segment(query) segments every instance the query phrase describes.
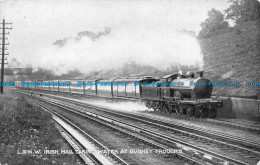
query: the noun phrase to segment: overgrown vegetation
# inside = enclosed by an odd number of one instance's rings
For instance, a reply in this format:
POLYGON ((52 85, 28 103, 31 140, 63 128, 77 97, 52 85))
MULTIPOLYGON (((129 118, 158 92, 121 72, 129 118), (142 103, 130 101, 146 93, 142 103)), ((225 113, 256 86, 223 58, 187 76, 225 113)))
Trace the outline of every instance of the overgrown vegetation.
POLYGON ((206 37, 213 34, 222 29, 229 27, 229 23, 228 22, 224 20, 224 14, 222 14, 219 10, 213 9, 208 12, 208 17, 205 21, 201 23, 202 30, 201 30, 199 35, 202 37, 206 37))
POLYGON ((230 4, 231 3, 230 7, 226 10, 225 9, 226 19, 231 19, 229 20, 235 21, 236 24, 242 24, 249 21, 255 21, 260 19, 260 4, 258 0, 229 0, 230 4))
POLYGON ((235 23, 234 27, 237 27, 237 25, 240 25, 249 21, 260 21, 260 4, 258 0, 229 0, 230 6, 222 13, 219 11, 215 9, 210 10, 208 13, 208 18, 204 21, 201 24, 202 29, 199 34, 200 39, 201 38, 205 38, 214 35, 221 34, 224 32, 228 32, 234 30, 229 25, 228 21, 233 22, 235 23))
POLYGON ((221 81, 226 82, 241 82, 240 86, 233 87, 217 86, 212 89, 220 95, 227 96, 227 95, 248 96, 256 96, 260 97, 260 92, 259 87, 255 86, 247 86, 244 82, 249 81, 254 82, 259 81, 260 69, 259 71, 260 53, 260 22, 254 21, 250 21, 242 25, 238 25, 237 30, 205 38, 200 39, 198 40, 200 44, 202 52, 204 56, 204 64, 205 76, 212 81, 219 82, 221 81))
POLYGON ((28 66, 29 67, 18 69, 16 72, 16 69, 12 68, 5 69, 5 75, 11 76, 15 76, 12 78, 15 80, 21 81, 28 80, 61 80, 74 78, 83 74, 78 68, 67 71, 68 72, 60 75, 55 74, 51 69, 42 68, 40 67, 36 69, 38 70, 34 70, 32 67, 28 66))
POLYGON ((241 86, 231 87, 214 87, 214 89, 219 95, 256 96, 260 97, 260 89, 256 86, 248 86, 244 83, 247 81, 255 82, 259 80, 260 71, 259 73, 260 33, 260 3, 256 0, 229 0, 230 6, 222 13, 219 11, 211 10, 207 19, 202 24, 202 29, 198 37, 202 53, 204 56, 204 63, 205 77, 209 78, 212 81, 227 81, 232 82, 236 81, 241 82, 241 86), (235 24, 233 27, 222 26, 224 21, 228 21, 235 24))
POLYGON ((32 151, 37 150, 41 150, 42 152, 47 149, 50 150, 60 150, 65 147, 65 148, 69 149, 67 145, 64 142, 61 136, 54 126, 54 123, 52 123, 50 114, 49 114, 34 106, 30 103, 23 97, 17 95, 13 93, 9 93, 0 96, 0 164, 17 165, 48 164, 74 164, 76 158, 72 155, 45 155, 21 154, 24 150, 28 150, 32 151))

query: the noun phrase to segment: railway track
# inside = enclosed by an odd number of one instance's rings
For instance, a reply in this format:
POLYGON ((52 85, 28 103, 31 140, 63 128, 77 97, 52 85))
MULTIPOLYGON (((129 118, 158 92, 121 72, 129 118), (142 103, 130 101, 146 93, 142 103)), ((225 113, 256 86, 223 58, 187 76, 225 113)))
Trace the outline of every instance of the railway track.
MULTIPOLYGON (((259 156, 258 146, 255 144, 247 142, 243 142, 245 146, 239 146, 235 144, 229 143, 231 144, 225 142, 214 139, 197 134, 193 132, 188 132, 186 127, 186 130, 184 131, 181 129, 173 128, 166 124, 159 121, 155 121, 154 119, 150 119, 141 117, 138 117, 134 115, 122 114, 123 113, 109 111, 103 108, 95 107, 81 103, 77 103, 81 106, 85 107, 85 110, 75 106, 61 105, 60 101, 49 100, 45 98, 45 100, 51 104, 70 111, 79 113, 91 115, 99 118, 111 123, 119 125, 130 130, 134 130, 138 132, 146 133, 147 136, 150 136, 160 140, 166 142, 166 144, 175 144, 175 146, 182 147, 188 153, 192 153, 192 155, 199 155, 204 158, 210 157, 209 163, 215 164, 227 162, 231 164, 249 164, 258 161, 257 159, 259 156), (222 150, 219 151, 233 152, 239 153, 237 155, 243 156, 250 160, 250 162, 244 161, 238 159, 231 158, 227 156, 209 150, 195 145, 191 143, 184 142, 187 136, 189 140, 193 140, 197 143, 202 140, 201 144, 202 143, 212 143, 216 146, 222 150), (146 126, 151 125, 154 127, 162 128, 165 131, 171 131, 168 133, 177 133, 182 140, 172 137, 168 135, 167 136, 162 134, 157 131, 148 130, 126 122, 121 121, 117 118, 123 118, 128 120, 132 120, 141 124, 139 125, 146 126), (102 111, 102 113, 92 112, 86 112, 86 108, 102 111), (249 144, 253 149, 249 148, 249 144), (110 116, 113 114, 113 117, 110 116)), ((232 141, 238 142, 238 139, 232 139, 229 137, 221 137, 227 139, 229 138, 230 142, 232 141)), ((75 101, 70 101, 72 100, 65 99, 66 103, 75 104, 75 101)))
POLYGON ((49 95, 46 96, 73 104, 82 106, 86 108, 90 108, 103 111, 111 114, 112 113, 117 116, 122 117, 129 118, 138 121, 146 122, 150 124, 162 127, 162 128, 171 129, 175 128, 187 131, 187 132, 191 132, 202 135, 203 136, 212 137, 221 141, 225 141, 230 142, 237 144, 247 146, 245 147, 253 148, 251 147, 258 148, 260 151, 260 144, 256 143, 252 141, 249 141, 243 138, 239 138, 226 135, 227 134, 207 130, 199 129, 195 127, 187 126, 179 122, 172 121, 171 123, 166 122, 152 117, 148 117, 143 115, 141 117, 139 114, 137 115, 130 113, 120 112, 116 111, 112 111, 109 109, 99 107, 90 105, 88 104, 73 100, 57 96, 49 95))
MULTIPOLYGON (((88 117, 88 119, 90 119, 96 122, 112 129, 120 132, 132 138, 131 140, 135 139, 149 145, 151 147, 150 150, 154 150, 154 153, 158 148, 158 153, 160 149, 163 150, 174 151, 173 149, 161 144, 154 141, 145 137, 141 136, 134 132, 129 131, 124 128, 115 125, 100 119, 95 116, 86 116, 86 115, 83 117, 88 117)), ((170 156, 173 159, 170 159, 170 160, 172 164, 177 164, 175 165, 184 164, 197 164, 201 165, 205 163, 197 159, 193 158, 191 158, 185 154, 180 154, 180 156, 175 155, 174 153, 169 153, 171 154, 167 154, 163 155, 166 156, 168 160, 170 156)), ((56 116, 58 116, 64 120, 68 121, 74 127, 83 132, 83 130, 77 126, 57 112, 51 111, 51 113, 55 113, 56 116)), ((127 162, 123 161, 122 158, 125 158, 127 161, 128 159, 125 155, 125 157, 120 156, 120 158, 116 158, 116 162, 115 160, 113 164, 127 164, 127 162)), ((49 111, 50 108, 47 107, 41 103, 37 103, 36 105, 38 105, 49 111)), ((101 149, 104 150, 111 150, 102 146, 101 149)), ((105 162, 104 161, 99 164, 110 165, 105 162)), ((109 156, 114 159, 115 156, 109 156)), ((94 139, 95 143, 97 143, 97 140, 95 140, 94 139)), ((58 117, 54 117, 55 120, 58 117)), ((91 137, 92 141, 93 141, 93 137, 91 137)), ((145 144, 141 144, 142 147, 145 144)), ((134 163, 129 163, 132 164, 136 164, 134 163)), ((87 135, 88 137, 91 135, 87 135)), ((78 148, 80 147, 76 147, 74 148, 78 148)), ((77 150, 81 150, 83 149, 79 149, 77 150)), ((64 115, 64 112, 60 112, 63 113, 64 115)), ((97 145, 100 146, 100 144, 97 145)), ((148 147, 144 148, 147 149, 147 148, 148 147)), ((93 164, 92 161, 91 164, 93 164)))
MULTIPOLYGON (((220 119, 215 119, 201 118, 189 117, 185 115, 178 115, 174 113, 170 115, 173 116, 173 117, 181 120, 185 120, 193 122, 197 122, 201 123, 218 125, 231 127, 237 129, 243 130, 250 131, 253 133, 255 133, 260 134, 260 123, 256 123, 254 124, 246 122, 241 122, 224 120, 220 119)), ((152 113, 158 114, 158 113, 163 116, 168 116, 169 114, 161 112, 154 112, 152 113)), ((57 93, 56 91, 40 91, 48 95, 49 92, 57 93)), ((72 93, 74 94, 69 94, 76 97, 80 96, 81 97, 83 96, 80 94, 72 93)), ((138 100, 129 99, 132 101, 136 101, 138 100)), ((84 97, 94 97, 92 96, 87 96, 87 95, 84 97)), ((67 93, 62 93, 66 96, 67 93)), ((40 92, 33 91, 33 92, 38 93, 40 92)), ((28 88, 23 90, 27 90, 28 92, 28 88)), ((124 99, 127 101, 127 100, 129 101, 128 99, 124 99)), ((104 98, 106 98, 105 96, 104 98)))
MULTIPOLYGON (((231 127, 237 129, 243 130, 250 131, 254 133, 260 134, 260 123, 258 122, 252 123, 244 122, 232 121, 228 121, 231 119, 217 119, 201 118, 189 117, 185 115, 178 115, 174 113, 170 115, 174 117, 174 118, 188 121, 195 122, 203 123, 208 124, 208 123, 216 125, 226 126, 231 127)), ((163 116, 168 116, 168 113, 152 112, 150 113, 159 114, 163 116)))
POLYGON ((220 119, 218 120, 210 119, 206 119, 206 121, 211 123, 223 125, 227 126, 231 126, 235 128, 240 128, 246 130, 251 130, 249 131, 260 133, 260 126, 258 122, 256 124, 252 123, 242 122, 236 122, 238 121, 234 122, 220 119))
POLYGON ((90 165, 101 165, 99 164, 110 165, 117 164, 124 165, 128 165, 128 163, 127 163, 115 154, 114 153, 110 153, 107 155, 103 155, 97 152, 94 151, 99 150, 110 150, 105 147, 105 146, 98 142, 98 141, 83 130, 67 119, 50 108, 37 101, 35 102, 34 100, 34 104, 38 106, 52 114, 52 116, 57 126, 57 127, 61 134, 74 150, 81 158, 85 164, 90 165))

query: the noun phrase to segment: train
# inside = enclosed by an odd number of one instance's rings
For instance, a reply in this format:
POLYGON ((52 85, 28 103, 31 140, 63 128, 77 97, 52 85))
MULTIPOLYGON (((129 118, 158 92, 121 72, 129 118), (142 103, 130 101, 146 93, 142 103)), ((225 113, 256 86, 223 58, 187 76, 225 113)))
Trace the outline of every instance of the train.
POLYGON ((203 77, 203 71, 199 71, 196 75, 192 72, 189 72, 185 75, 178 73, 167 75, 157 79, 152 76, 133 77, 114 79, 109 80, 107 79, 79 80, 66 80, 38 81, 36 83, 31 81, 16 81, 15 84, 17 88, 25 88, 33 90, 37 90, 59 92, 83 95, 97 97, 102 97, 112 99, 134 100, 143 102, 147 108, 152 109, 157 112, 171 113, 175 113, 178 115, 185 115, 189 117, 204 118, 217 118, 217 108, 223 107, 223 103, 217 99, 213 99, 212 96, 213 85, 209 83, 211 81, 203 77), (27 85, 31 83, 35 85, 27 85), (70 85, 63 85, 68 84, 70 85))

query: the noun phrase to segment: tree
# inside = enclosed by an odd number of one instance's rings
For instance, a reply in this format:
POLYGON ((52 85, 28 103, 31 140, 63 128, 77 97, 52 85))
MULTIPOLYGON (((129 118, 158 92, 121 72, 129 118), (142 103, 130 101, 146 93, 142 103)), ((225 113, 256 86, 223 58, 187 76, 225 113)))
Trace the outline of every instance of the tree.
POLYGON ((39 67, 33 74, 34 78, 40 80, 52 80, 57 79, 57 77, 52 70, 39 67))
POLYGON ((83 75, 82 71, 81 73, 80 71, 77 67, 76 69, 70 70, 69 70, 67 74, 69 78, 72 78, 83 75))
POLYGON ((60 79, 69 79, 77 77, 83 75, 83 73, 81 73, 79 69, 76 68, 76 69, 69 70, 67 73, 63 74, 61 74, 60 79))
MULTIPOLYGON (((11 68, 6 68, 5 71, 5 73, 3 74, 8 75, 13 75, 14 74, 14 70, 11 68)), ((0 70, 1 72, 1 68, 0 70)))
POLYGON ((205 21, 201 23, 202 30, 201 30, 199 35, 202 36, 208 36, 213 34, 219 30, 225 28, 227 28, 229 26, 228 22, 224 20, 224 16, 220 11, 213 8, 208 13, 208 17, 205 21))
POLYGON ((260 3, 256 0, 229 0, 230 4, 231 3, 230 7, 226 10, 225 11, 226 15, 226 19, 230 19, 234 21, 236 22, 234 23, 240 24, 244 22, 251 21, 259 20, 260 18, 260 3))
POLYGON ((25 68, 25 73, 23 74, 28 75, 32 75, 33 73, 33 69, 30 65, 29 67, 25 68))

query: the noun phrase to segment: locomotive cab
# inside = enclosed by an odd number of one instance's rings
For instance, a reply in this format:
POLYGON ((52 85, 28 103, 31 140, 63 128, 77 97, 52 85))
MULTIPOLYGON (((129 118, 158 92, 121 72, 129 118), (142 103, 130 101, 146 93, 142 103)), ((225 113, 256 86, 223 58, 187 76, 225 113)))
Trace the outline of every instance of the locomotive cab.
POLYGON ((185 76, 181 74, 177 73, 179 74, 172 74, 166 75, 161 78, 157 84, 158 87, 164 87, 162 86, 166 87, 170 87, 170 82, 173 82, 175 80, 185 78, 185 76))

